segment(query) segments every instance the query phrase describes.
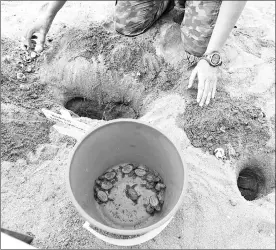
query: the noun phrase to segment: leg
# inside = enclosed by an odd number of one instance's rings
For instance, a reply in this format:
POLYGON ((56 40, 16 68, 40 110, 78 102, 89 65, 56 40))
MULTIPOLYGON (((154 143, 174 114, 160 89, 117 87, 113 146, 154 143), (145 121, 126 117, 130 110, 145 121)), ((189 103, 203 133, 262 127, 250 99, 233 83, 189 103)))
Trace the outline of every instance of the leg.
POLYGON ((145 32, 149 28, 159 19, 161 15, 173 8, 173 0, 129 0, 127 1, 116 1, 115 14, 115 28, 118 33, 128 36, 135 36, 145 32))
POLYGON ((195 56, 202 56, 206 50, 214 28, 219 12, 221 1, 186 1, 185 9, 185 13, 183 21, 181 25, 181 34, 184 45, 186 52, 195 56))

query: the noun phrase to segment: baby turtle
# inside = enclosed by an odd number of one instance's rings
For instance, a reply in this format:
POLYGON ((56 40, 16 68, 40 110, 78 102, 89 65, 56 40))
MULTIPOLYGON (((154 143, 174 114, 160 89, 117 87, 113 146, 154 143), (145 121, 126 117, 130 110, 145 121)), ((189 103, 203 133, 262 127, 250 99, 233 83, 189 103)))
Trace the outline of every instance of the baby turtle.
POLYGON ((147 167, 143 165, 140 165, 136 168, 138 169, 145 170, 143 171, 148 171, 148 168, 147 167))
POLYGON ((128 175, 129 177, 133 177, 134 180, 136 177, 136 175, 133 169, 128 175))
POLYGON ((164 189, 162 189, 157 195, 158 201, 159 199, 160 204, 163 204, 164 203, 165 193, 164 189))
POLYGON ((98 185, 101 186, 101 182, 102 183, 98 178, 95 182, 97 186, 98 185))
POLYGON ((148 189, 153 189, 154 187, 154 183, 152 182, 147 182, 145 186, 147 190, 148 189))
POLYGON ((97 193, 97 197, 99 200, 99 201, 104 203, 108 201, 108 196, 104 191, 100 190, 98 190, 97 193))
POLYGON ((125 174, 129 174, 133 169, 133 166, 129 164, 126 164, 128 165, 124 165, 122 168, 122 172, 125 174))
POLYGON ((143 169, 138 168, 136 169, 135 169, 134 173, 135 171, 135 173, 138 177, 142 177, 146 175, 146 171, 143 169))
POLYGON ((155 187, 156 190, 159 191, 162 189, 165 189, 166 187, 166 185, 162 183, 157 183, 155 187))
POLYGON ((105 180, 105 174, 102 174, 102 175, 97 178, 102 181, 105 180))
POLYGON ((159 212, 161 211, 161 206, 159 205, 158 204, 155 208, 156 211, 159 212))
POLYGON ((160 182, 162 179, 159 173, 155 170, 153 170, 154 175, 155 179, 156 182, 160 182))
POLYGON ((153 174, 149 173, 148 175, 147 173, 146 180, 149 182, 154 182, 155 180, 155 176, 153 174))
POLYGON ((157 197, 154 195, 150 197, 149 200, 149 204, 154 208, 155 208, 159 205, 159 201, 157 197))
POLYGON ((138 185, 136 184, 135 184, 132 186, 126 185, 126 191, 125 189, 126 195, 129 199, 130 199, 135 203, 137 204, 137 202, 139 198, 142 195, 138 195, 138 194, 134 188, 138 185))
POLYGON ((113 171, 111 172, 109 172, 104 175, 105 179, 110 180, 112 180, 116 175, 117 174, 113 171))
POLYGON ((154 212, 154 208, 149 204, 145 206, 146 208, 146 212, 152 215, 153 215, 154 212))
POLYGON ((120 169, 120 165, 117 165, 113 167, 112 166, 111 170, 116 172, 120 169))
POLYGON ((107 181, 103 181, 101 184, 101 188, 105 190, 110 190, 113 186, 113 184, 111 182, 107 181))
POLYGON ((94 196, 95 200, 97 197, 97 193, 100 189, 96 186, 94 186, 94 196))
POLYGON ((113 170, 114 169, 110 168, 106 170, 105 173, 109 173, 113 171, 113 170))

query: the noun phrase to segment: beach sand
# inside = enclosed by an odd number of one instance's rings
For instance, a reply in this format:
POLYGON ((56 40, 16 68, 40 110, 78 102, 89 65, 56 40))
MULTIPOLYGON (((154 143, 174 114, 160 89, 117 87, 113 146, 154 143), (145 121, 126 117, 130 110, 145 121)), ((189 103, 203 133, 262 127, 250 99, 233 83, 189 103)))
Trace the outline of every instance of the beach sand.
POLYGON ((208 107, 200 108, 195 105, 196 89, 186 90, 190 73, 185 62, 184 48, 180 45, 179 25, 173 21, 176 11, 166 15, 144 34, 134 38, 123 37, 113 32, 112 17, 114 2, 97 2, 93 1, 67 2, 56 18, 49 33, 45 51, 38 58, 27 64, 22 63, 20 41, 26 26, 38 15, 38 11, 45 1, 2 1, 1 6, 1 137, 2 141, 1 182, 1 227, 35 236, 32 246, 39 248, 68 248, 115 249, 119 247, 110 245, 94 237, 82 227, 84 221, 69 199, 65 185, 68 159, 78 138, 58 133, 41 112, 42 107, 57 111, 75 96, 91 100, 95 108, 89 111, 99 119, 73 118, 95 127, 106 123, 98 117, 113 119, 120 116, 136 118, 159 128, 179 147, 188 171, 188 187, 181 207, 170 224, 154 239, 132 248, 200 249, 204 248, 239 249, 275 249, 275 2, 249 1, 223 49, 223 59, 216 97, 208 107), (242 196, 237 184, 238 175, 246 167, 261 174, 262 178, 256 199, 249 201, 242 196), (225 148, 227 159, 223 161, 213 156, 213 150, 219 147, 225 148), (17 78, 22 71, 27 80, 17 78))

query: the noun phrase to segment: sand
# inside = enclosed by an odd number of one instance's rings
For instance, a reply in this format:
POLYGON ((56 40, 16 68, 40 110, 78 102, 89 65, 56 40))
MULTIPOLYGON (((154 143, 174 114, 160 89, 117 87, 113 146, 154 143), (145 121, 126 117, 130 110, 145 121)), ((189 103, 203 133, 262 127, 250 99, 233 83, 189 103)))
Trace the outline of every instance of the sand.
MULTIPOLYGON (((182 47, 179 42, 179 25, 173 21, 174 11, 167 15, 145 34, 135 38, 126 38, 114 33, 112 24, 113 2, 68 2, 57 16, 50 31, 45 52, 30 63, 26 63, 21 59, 20 39, 27 24, 32 21, 43 2, 8 2, 1 2, 1 104, 1 137, 2 141, 1 182, 1 227, 35 236, 32 245, 38 248, 117 248, 98 239, 82 228, 84 221, 68 198, 65 182, 68 157, 80 135, 76 133, 75 138, 57 132, 40 110, 46 108, 57 111, 74 97, 81 97, 95 102, 95 110, 89 110, 89 115, 98 119, 80 118, 74 115, 75 119, 95 127, 105 123, 100 116, 109 120, 123 115, 139 117, 138 119, 160 128, 180 149, 188 169, 188 188, 181 207, 173 220, 163 232, 152 240, 132 248, 169 248, 173 249, 222 248, 275 249, 275 48, 275 2, 248 2, 243 13, 223 49, 224 64, 221 68, 217 97, 208 108, 199 109, 194 103, 195 90, 186 90, 189 76, 182 47), (238 174, 245 166, 254 167, 261 171, 266 183, 261 183, 255 200, 249 201, 242 196, 237 185, 238 174), (228 158, 223 161, 216 158, 211 152, 218 146, 224 148, 228 158), (25 73, 26 80, 16 79, 19 72, 25 73), (237 109, 239 119, 233 119, 237 109)), ((86 111, 89 103, 81 109, 86 111)))

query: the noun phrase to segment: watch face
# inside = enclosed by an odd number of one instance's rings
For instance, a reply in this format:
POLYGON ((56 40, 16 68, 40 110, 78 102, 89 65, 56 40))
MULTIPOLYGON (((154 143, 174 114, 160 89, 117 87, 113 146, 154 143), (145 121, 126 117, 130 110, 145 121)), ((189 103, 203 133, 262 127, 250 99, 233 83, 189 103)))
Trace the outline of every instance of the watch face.
POLYGON ((213 54, 211 59, 211 63, 215 65, 218 65, 220 62, 220 55, 218 54, 213 54))

